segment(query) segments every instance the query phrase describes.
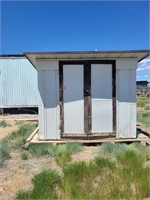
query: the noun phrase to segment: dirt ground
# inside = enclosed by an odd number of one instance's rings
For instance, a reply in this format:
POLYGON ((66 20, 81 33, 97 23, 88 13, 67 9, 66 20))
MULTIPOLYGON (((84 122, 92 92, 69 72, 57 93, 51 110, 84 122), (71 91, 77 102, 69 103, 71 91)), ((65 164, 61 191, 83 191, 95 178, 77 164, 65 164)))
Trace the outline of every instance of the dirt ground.
POLYGON ((36 114, 3 114, 5 115, 0 115, 0 120, 38 120, 38 115, 36 114))
POLYGON ((30 158, 27 160, 22 160, 20 155, 20 151, 19 150, 15 150, 11 152, 11 158, 5 162, 5 166, 4 167, 0 169, 0 193, 1 199, 5 200, 9 200, 13 199, 17 191, 22 189, 24 190, 29 189, 32 187, 31 180, 34 175, 40 172, 41 172, 42 169, 46 168, 50 168, 58 170, 60 170, 60 168, 52 157, 48 156, 44 156, 39 158, 30 158))
MULTIPOLYGON (((1 168, 0 169, 0 199, 5 200, 9 200, 14 199, 15 195, 17 191, 22 189, 25 190, 31 189, 32 185, 31 181, 34 175, 42 171, 43 169, 48 168, 54 169, 60 172, 61 174, 62 169, 57 163, 54 158, 53 158, 49 156, 44 156, 37 158, 30 155, 28 160, 22 160, 21 157, 21 151, 17 149, 12 149, 11 152, 10 159, 6 160, 5 165, 1 168)), ((100 149, 96 146, 84 146, 83 150, 73 155, 72 156, 71 162, 82 161, 87 161, 87 162, 100 154, 100 149)), ((17 130, 18 126, 15 120, 9 120, 11 121, 7 121, 12 126, 8 126, 4 128, 0 128, 0 140, 7 136, 10 133, 16 130, 17 130)))
POLYGON ((36 122, 38 119, 38 115, 36 114, 31 114, 33 115, 29 114, 9 114, 5 115, 0 115, 0 121, 4 120, 11 126, 4 127, 6 128, 0 127, 0 140, 2 139, 12 132, 17 130, 18 128, 18 124, 17 126, 16 121, 21 121, 25 120, 26 121, 30 121, 31 119, 31 122, 35 120, 36 122))
MULTIPOLYGON (((20 150, 16 150, 11 152, 11 158, 5 162, 5 166, 4 167, 0 169, 0 193, 1 199, 5 200, 9 200, 14 198, 16 192, 21 189, 25 190, 27 189, 31 189, 32 186, 31 181, 34 175, 42 171, 43 169, 48 168, 54 169, 60 172, 61 174, 61 167, 56 163, 55 159, 49 156, 43 156, 39 158, 30 158, 27 160, 22 160, 20 154, 20 150)), ((91 159, 96 156, 98 152, 98 148, 96 147, 84 147, 84 150, 81 152, 72 156, 72 162, 82 160, 86 160, 87 161, 91 159)))
MULTIPOLYGON (((49 156, 44 156, 37 158, 30 155, 28 160, 22 160, 21 157, 21 151, 17 149, 12 149, 11 152, 10 159, 6 160, 4 165, 0 170, 0 199, 5 200, 9 200, 14 199, 14 197, 17 191, 23 189, 23 190, 30 189, 31 189, 32 185, 31 180, 34 175, 42 171, 43 169, 48 168, 55 169, 61 173, 62 168, 58 165, 54 158, 53 158, 49 156)), ((89 146, 85 146, 83 150, 80 152, 76 154, 72 155, 72 162, 77 161, 84 161, 82 160, 88 161, 98 155, 99 151, 98 152, 98 147, 89 146)), ((17 126, 15 121, 11 120, 12 121, 7 121, 12 125, 4 128, 0 128, 0 140, 5 137, 10 133, 13 131, 17 130, 18 126, 17 126)))
POLYGON ((1 140, 11 133, 17 130, 18 128, 18 124, 17 126, 16 121, 12 121, 11 119, 11 121, 7 120, 6 122, 10 125, 3 128, 4 127, 0 127, 0 140, 1 140))

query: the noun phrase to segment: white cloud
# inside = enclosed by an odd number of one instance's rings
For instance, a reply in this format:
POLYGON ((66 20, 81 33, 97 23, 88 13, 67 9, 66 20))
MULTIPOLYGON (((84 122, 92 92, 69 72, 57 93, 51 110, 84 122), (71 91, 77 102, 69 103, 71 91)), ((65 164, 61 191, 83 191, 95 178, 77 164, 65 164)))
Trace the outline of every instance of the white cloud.
MULTIPOLYGON (((140 62, 139 62, 138 66, 140 67, 144 67, 148 65, 150 65, 150 56, 144 59, 140 62)), ((148 67, 148 69, 149 69, 149 68, 148 67)))
POLYGON ((144 66, 138 66, 137 72, 138 71, 150 70, 150 63, 147 63, 149 64, 145 64, 144 66))
POLYGON ((150 75, 147 74, 143 76, 145 77, 146 78, 150 77, 150 75))
POLYGON ((147 58, 146 58, 139 62, 139 64, 147 63, 150 62, 150 57, 149 57, 147 58))

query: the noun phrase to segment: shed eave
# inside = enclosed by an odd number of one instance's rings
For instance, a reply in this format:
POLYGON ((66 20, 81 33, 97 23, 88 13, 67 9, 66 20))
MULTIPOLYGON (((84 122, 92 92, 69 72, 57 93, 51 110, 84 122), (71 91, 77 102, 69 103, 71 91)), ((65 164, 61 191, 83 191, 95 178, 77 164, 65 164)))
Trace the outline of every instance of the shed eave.
POLYGON ((113 58, 111 59, 124 58, 137 58, 138 62, 139 62, 145 58, 150 55, 150 50, 133 50, 129 51, 79 51, 61 52, 25 52, 24 54, 32 64, 36 67, 36 60, 39 59, 51 59, 55 60, 68 59, 105 59, 109 58, 107 59, 113 58))

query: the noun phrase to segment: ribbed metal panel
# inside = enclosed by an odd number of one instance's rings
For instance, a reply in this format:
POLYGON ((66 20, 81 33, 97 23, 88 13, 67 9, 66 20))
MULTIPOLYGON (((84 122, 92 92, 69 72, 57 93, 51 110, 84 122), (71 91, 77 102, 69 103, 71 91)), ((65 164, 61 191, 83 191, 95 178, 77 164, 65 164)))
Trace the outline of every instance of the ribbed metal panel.
POLYGON ((37 72, 35 69, 28 60, 24 57, 8 57, 6 58, 0 58, 0 107, 27 107, 36 106, 38 105, 37 88, 37 72))

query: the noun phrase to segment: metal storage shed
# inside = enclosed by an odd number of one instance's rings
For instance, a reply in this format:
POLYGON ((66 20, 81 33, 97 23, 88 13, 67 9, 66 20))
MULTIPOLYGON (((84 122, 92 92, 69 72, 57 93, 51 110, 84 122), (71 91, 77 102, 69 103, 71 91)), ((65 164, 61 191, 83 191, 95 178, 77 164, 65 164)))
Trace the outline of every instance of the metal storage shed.
POLYGON ((0 55, 0 108, 9 108, 30 107, 36 107, 38 106, 37 77, 37 72, 33 67, 32 65, 26 57, 22 55, 0 55))
POLYGON ((87 139, 99 136, 106 136, 115 135, 116 138, 136 138, 136 74, 137 62, 141 60, 149 55, 149 50, 133 50, 131 51, 97 51, 75 52, 32 52, 24 53, 27 57, 34 65, 38 72, 39 109, 39 127, 40 139, 59 139, 67 137, 72 137, 77 138, 81 137, 87 139))

